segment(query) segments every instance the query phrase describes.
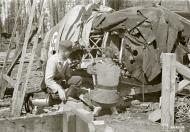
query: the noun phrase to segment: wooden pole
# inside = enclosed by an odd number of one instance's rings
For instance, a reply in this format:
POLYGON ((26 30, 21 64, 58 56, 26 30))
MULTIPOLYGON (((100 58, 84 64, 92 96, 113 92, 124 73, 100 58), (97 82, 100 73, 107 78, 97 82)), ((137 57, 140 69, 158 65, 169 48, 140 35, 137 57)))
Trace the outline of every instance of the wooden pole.
POLYGON ((23 92, 20 85, 22 72, 23 68, 24 61, 25 59, 27 46, 30 35, 31 27, 32 27, 32 23, 34 16, 35 9, 36 3, 36 1, 34 0, 33 3, 31 10, 31 12, 29 18, 29 23, 26 31, 24 43, 22 51, 22 54, 19 67, 18 70, 17 77, 17 81, 14 91, 12 101, 13 99, 12 106, 11 115, 14 116, 19 116, 22 108, 22 106, 21 102, 18 101, 21 99, 19 99, 22 94, 24 94, 21 92, 23 92))
MULTIPOLYGON (((32 50, 32 52, 29 63, 26 75, 26 79, 24 80, 26 80, 23 88, 21 91, 21 95, 19 99, 18 98, 18 102, 20 102, 20 104, 18 105, 22 106, 24 99, 25 94, 27 89, 28 84, 31 71, 33 62, 35 55, 36 50, 38 45, 38 39, 42 29, 43 25, 44 14, 44 10, 45 2, 44 2, 42 7, 41 14, 39 20, 39 24, 37 33, 35 38, 34 43, 32 50)), ((21 109, 20 110, 21 112, 21 109)))
POLYGON ((162 89, 161 93, 162 95, 161 112, 161 126, 166 129, 170 129, 170 127, 174 125, 174 111, 175 93, 175 89, 176 71, 176 65, 175 67, 176 61, 176 54, 170 53, 164 53, 161 55, 162 69, 162 89))

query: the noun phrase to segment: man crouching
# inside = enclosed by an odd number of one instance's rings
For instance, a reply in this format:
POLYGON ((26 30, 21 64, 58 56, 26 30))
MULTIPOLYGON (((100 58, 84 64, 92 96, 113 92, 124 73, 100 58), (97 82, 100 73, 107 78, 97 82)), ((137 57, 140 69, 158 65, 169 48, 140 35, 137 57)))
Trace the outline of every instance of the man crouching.
POLYGON ((53 55, 48 59, 46 67, 45 76, 45 83, 48 88, 50 94, 58 94, 59 98, 64 102, 66 102, 66 101, 69 96, 77 99, 80 93, 80 86, 82 83, 82 78, 79 76, 71 76, 71 70, 69 64, 69 59, 68 59, 72 51, 72 42, 68 40, 65 40, 60 42, 59 48, 58 52, 53 55), (69 87, 69 88, 64 87, 64 82, 65 80, 69 87))
POLYGON ((90 74, 94 74, 96 77, 96 85, 94 89, 94 90, 91 91, 90 96, 91 100, 95 102, 93 114, 96 116, 98 116, 101 109, 107 108, 111 109, 113 115, 114 114, 118 114, 116 107, 116 105, 118 102, 120 98, 119 91, 118 93, 117 88, 119 83, 120 75, 121 71, 119 66, 113 61, 114 57, 115 56, 111 47, 107 47, 104 52, 103 57, 104 55, 104 58, 102 62, 99 62, 94 65, 92 65, 88 66, 87 71, 90 74))

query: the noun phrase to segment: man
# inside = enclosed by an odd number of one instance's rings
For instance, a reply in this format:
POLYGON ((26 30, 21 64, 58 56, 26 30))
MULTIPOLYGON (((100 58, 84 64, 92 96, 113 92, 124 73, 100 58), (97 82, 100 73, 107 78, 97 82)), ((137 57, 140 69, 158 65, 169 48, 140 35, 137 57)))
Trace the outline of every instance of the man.
POLYGON ((120 67, 116 65, 114 61, 113 60, 115 55, 114 55, 113 51, 110 47, 105 50, 104 55, 105 55, 103 61, 101 62, 96 63, 96 65, 87 67, 87 71, 88 73, 96 75, 96 81, 95 89, 90 92, 90 96, 91 100, 95 102, 97 105, 101 107, 101 109, 96 109, 96 106, 93 113, 95 114, 93 115, 98 115, 99 111, 103 108, 110 108, 113 114, 117 114, 116 105, 120 98, 119 94, 117 90, 117 87, 119 83, 120 73, 120 67))
POLYGON ((79 96, 80 92, 80 86, 82 83, 82 78, 79 76, 71 76, 71 72, 69 64, 69 59, 68 59, 72 51, 72 42, 68 40, 65 40, 60 42, 58 53, 56 53, 49 58, 47 62, 45 74, 45 83, 49 90, 50 94, 58 94, 60 99, 65 102, 69 96, 75 98, 76 98, 79 96), (65 88, 67 87, 63 85, 64 83, 65 80, 69 86, 69 88, 65 88))

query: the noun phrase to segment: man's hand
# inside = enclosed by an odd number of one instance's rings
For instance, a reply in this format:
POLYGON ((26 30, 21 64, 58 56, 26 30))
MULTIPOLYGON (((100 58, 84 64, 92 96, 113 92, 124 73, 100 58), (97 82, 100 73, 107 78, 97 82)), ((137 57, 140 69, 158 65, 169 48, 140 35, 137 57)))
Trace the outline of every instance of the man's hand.
POLYGON ((66 95, 64 90, 63 89, 59 89, 58 91, 59 97, 62 101, 66 101, 66 95))

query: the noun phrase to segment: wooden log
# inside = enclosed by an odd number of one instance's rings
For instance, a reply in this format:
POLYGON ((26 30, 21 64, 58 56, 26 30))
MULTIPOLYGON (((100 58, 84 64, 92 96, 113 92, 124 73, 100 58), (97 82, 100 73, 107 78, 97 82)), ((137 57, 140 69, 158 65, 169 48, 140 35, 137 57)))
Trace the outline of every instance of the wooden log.
POLYGON ((24 61, 25 59, 27 46, 30 35, 31 27, 32 27, 32 23, 34 15, 36 3, 36 1, 33 1, 33 3, 30 16, 29 17, 29 22, 25 36, 24 44, 23 46, 21 59, 20 64, 18 69, 17 78, 17 83, 16 83, 13 95, 13 100, 11 114, 13 116, 19 116, 21 111, 22 105, 20 100, 20 96, 21 97, 23 93, 22 94, 22 90, 20 86, 22 72, 24 61))
POLYGON ((175 67, 176 59, 176 54, 168 53, 164 53, 161 55, 162 69, 162 88, 161 95, 162 93, 161 110, 161 123, 162 127, 166 127, 169 128, 174 125, 174 111, 175 93, 175 88, 176 70, 176 65, 175 67))

